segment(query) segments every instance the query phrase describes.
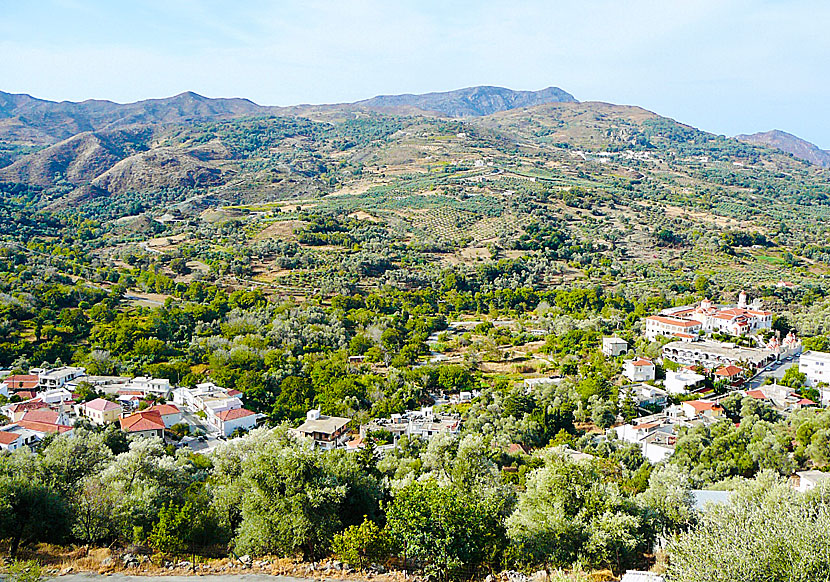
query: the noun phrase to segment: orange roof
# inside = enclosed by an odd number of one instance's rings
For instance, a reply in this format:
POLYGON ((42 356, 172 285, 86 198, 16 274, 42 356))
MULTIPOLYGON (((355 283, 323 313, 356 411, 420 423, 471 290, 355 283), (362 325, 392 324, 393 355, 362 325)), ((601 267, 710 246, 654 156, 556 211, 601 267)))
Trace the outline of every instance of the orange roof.
POLYGON ((223 421, 234 420, 242 418, 257 414, 253 412, 244 408, 238 408, 220 412, 217 416, 223 421))
POLYGON ((679 332, 672 334, 676 337, 684 339, 694 339, 696 336, 689 334, 679 332))
POLYGON ((697 321, 690 321, 668 317, 662 316, 651 316, 645 319, 681 327, 685 327, 684 328, 701 326, 701 323, 697 321))
POLYGON ((652 366, 654 365, 652 361, 644 358, 638 358, 638 359, 631 361, 632 365, 637 366, 652 366))
POLYGON ((179 414, 180 410, 177 406, 170 404, 157 404, 147 409, 147 411, 156 411, 162 416, 166 416, 174 414, 179 414))
POLYGON ((127 432, 137 432, 153 430, 164 430, 165 426, 158 411, 141 411, 120 419, 120 423, 121 429, 127 432))
POLYGON ((808 405, 816 405, 816 403, 815 402, 811 400, 806 398, 802 398, 796 403, 799 405, 807 406, 808 405))
POLYGON ((15 423, 20 427, 29 429, 37 432, 50 433, 57 433, 62 434, 72 430, 71 426, 39 421, 22 420, 15 423))
POLYGON ((687 401, 684 403, 690 405, 698 412, 704 412, 702 411, 721 409, 721 406, 713 402, 697 400, 687 401))
POLYGON ((14 390, 23 389, 29 390, 35 388, 39 382, 39 377, 36 375, 13 375, 5 378, 0 382, 6 383, 8 387, 14 390))
POLYGON ((20 436, 19 434, 7 431, 0 431, 0 444, 8 445, 16 441, 20 436))
POLYGON ((27 410, 22 416, 21 420, 37 422, 41 422, 53 424, 57 424, 59 416, 58 412, 55 411, 48 408, 41 408, 33 410, 27 410))
POLYGON ((750 390, 746 392, 746 396, 756 399, 761 400, 766 400, 766 396, 762 390, 758 389, 754 390, 750 390))
POLYGON ((728 365, 717 369, 715 373, 716 375, 726 377, 733 377, 742 373, 743 371, 742 369, 734 365, 728 365))
POLYGON ((228 389, 227 392, 228 396, 237 396, 243 394, 243 392, 239 390, 233 389, 228 389))

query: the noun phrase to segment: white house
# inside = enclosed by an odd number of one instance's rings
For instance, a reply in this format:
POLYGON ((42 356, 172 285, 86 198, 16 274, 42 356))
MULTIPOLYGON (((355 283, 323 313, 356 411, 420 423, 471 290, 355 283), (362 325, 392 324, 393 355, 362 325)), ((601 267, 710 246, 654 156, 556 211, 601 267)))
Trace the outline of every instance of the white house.
POLYGON ((66 366, 49 370, 41 368, 30 370, 30 373, 37 374, 39 379, 38 388, 46 390, 60 388, 69 382, 85 375, 85 369, 81 367, 71 367, 66 366))
POLYGON ((705 376, 685 369, 677 371, 667 371, 664 386, 669 394, 685 394, 689 389, 697 387, 705 380, 705 376))
POLYGON ((654 364, 651 360, 644 358, 638 358, 631 360, 627 360, 624 365, 623 375, 635 382, 644 382, 654 380, 656 376, 656 368, 654 364))
POLYGON ((602 338, 602 353, 608 357, 615 357, 626 354, 628 350, 628 343, 621 338, 615 337, 602 338))
POLYGON ((226 410, 217 414, 215 418, 215 425, 224 436, 229 436, 234 433, 237 429, 250 430, 255 427, 260 415, 244 408, 235 408, 237 409, 226 410))
MULTIPOLYGON (((811 387, 815 387, 822 382, 830 384, 830 353, 819 352, 815 351, 807 351, 802 353, 799 359, 799 372, 806 374, 806 384, 811 387)), ((822 394, 822 401, 824 401, 824 394, 822 394)))
POLYGON ((625 386, 620 389, 620 396, 622 401, 630 395, 634 402, 639 406, 666 406, 668 395, 667 391, 657 387, 646 384, 635 384, 633 385, 625 386))
POLYGON ((168 379, 147 377, 140 376, 132 379, 124 388, 128 390, 140 390, 146 395, 151 395, 160 396, 165 398, 169 397, 171 390, 170 382, 168 379))
POLYGON ((26 446, 32 447, 39 442, 40 438, 39 434, 35 431, 15 425, 7 425, 0 428, 0 450, 13 451, 26 446))
POLYGON ((820 483, 830 479, 830 473, 814 470, 796 472, 791 478, 791 486, 798 491, 803 493, 812 490, 820 483))
POLYGON ((158 404, 147 409, 147 411, 153 411, 158 412, 166 429, 182 422, 183 418, 181 410, 176 406, 172 404, 158 404))
POLYGON ((723 416, 724 410, 720 405, 714 402, 701 400, 695 400, 691 401, 686 401, 681 403, 681 408, 685 416, 691 419, 703 416, 703 417, 716 418, 723 416))

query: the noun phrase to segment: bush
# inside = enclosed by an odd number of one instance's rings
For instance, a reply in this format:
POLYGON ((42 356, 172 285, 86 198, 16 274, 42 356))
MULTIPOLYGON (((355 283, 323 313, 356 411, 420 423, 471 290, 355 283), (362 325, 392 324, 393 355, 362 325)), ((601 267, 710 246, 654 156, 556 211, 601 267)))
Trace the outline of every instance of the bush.
POLYGON ((365 518, 362 524, 348 527, 342 532, 334 536, 332 547, 333 552, 346 562, 354 567, 363 570, 373 563, 385 562, 391 552, 392 545, 388 534, 371 520, 365 518))

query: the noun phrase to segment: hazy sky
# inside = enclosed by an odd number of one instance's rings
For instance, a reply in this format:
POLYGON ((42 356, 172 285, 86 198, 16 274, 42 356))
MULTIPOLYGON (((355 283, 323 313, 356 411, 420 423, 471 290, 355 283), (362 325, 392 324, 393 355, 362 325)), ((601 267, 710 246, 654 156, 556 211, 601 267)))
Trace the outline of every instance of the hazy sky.
POLYGON ((830 120, 824 111, 830 92, 830 2, 815 0, 543 0, 537 1, 371 0, 251 1, 147 0, 0 0, 0 90, 56 100, 109 99, 122 102, 173 95, 189 89, 210 97, 239 96, 270 105, 352 101, 380 94, 438 91, 483 84, 528 90, 557 85, 580 99, 639 105, 709 131, 731 135, 780 128, 830 149, 830 120))

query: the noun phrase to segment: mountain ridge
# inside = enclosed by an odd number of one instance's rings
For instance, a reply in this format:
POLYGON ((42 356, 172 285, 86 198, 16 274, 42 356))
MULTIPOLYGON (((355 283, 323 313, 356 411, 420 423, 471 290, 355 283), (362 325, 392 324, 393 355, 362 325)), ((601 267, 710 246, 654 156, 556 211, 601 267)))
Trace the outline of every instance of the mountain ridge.
POLYGON ((752 144, 773 147, 791 154, 795 157, 815 165, 830 167, 830 151, 824 150, 812 143, 797 136, 781 130, 775 129, 765 132, 760 132, 752 134, 741 134, 734 137, 740 141, 752 144))
MULTIPOLYGON (((122 103, 106 100, 90 99, 78 102, 44 100, 25 94, 0 92, 0 140, 18 144, 46 146, 55 144, 80 133, 98 131, 135 125, 153 125, 200 122, 250 116, 272 115, 300 111, 309 106, 298 105, 287 107, 261 105, 245 98, 212 98, 188 91, 169 97, 122 103)), ((374 110, 384 112, 436 113, 453 117, 480 116, 510 109, 555 102, 577 102, 572 95, 554 86, 537 91, 516 91, 502 87, 478 86, 451 91, 420 94, 382 95, 351 103, 315 106, 329 108, 353 108, 374 110)))

